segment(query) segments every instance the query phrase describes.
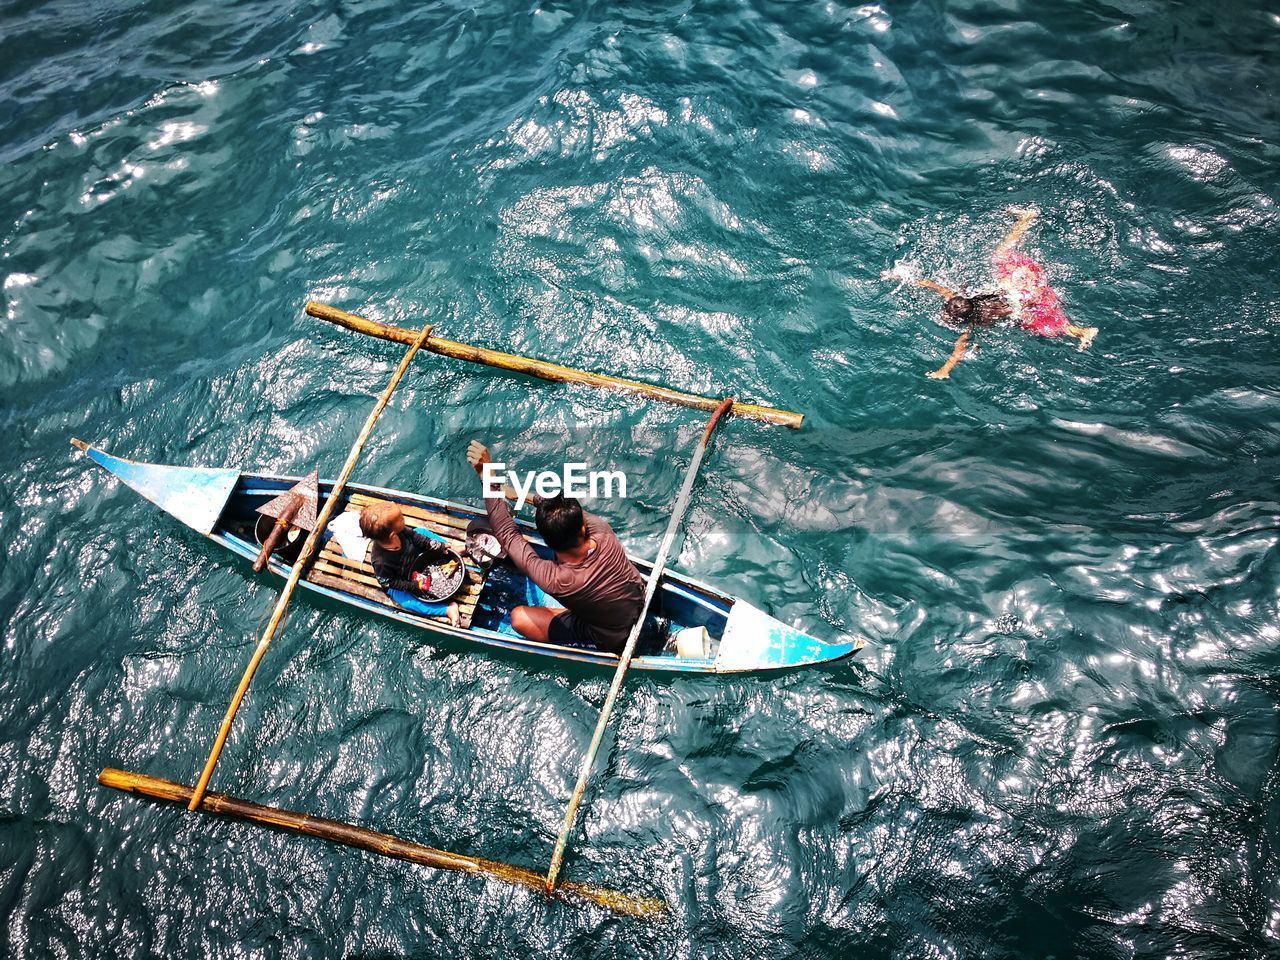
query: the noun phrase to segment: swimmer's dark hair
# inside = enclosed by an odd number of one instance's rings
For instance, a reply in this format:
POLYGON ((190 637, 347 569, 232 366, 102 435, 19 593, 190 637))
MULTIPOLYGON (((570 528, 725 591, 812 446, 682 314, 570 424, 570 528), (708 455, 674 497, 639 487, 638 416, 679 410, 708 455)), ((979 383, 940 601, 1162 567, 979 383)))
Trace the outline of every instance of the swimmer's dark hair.
POLYGON ((576 499, 560 496, 543 499, 536 508, 535 523, 538 531, 546 543, 552 550, 559 551, 569 550, 579 545, 584 539, 583 529, 584 521, 582 508, 576 499))
POLYGON ((1006 300, 1000 293, 973 296, 957 295, 948 299, 943 308, 943 318, 951 324, 962 325, 986 326, 1010 314, 1011 310, 1006 300))

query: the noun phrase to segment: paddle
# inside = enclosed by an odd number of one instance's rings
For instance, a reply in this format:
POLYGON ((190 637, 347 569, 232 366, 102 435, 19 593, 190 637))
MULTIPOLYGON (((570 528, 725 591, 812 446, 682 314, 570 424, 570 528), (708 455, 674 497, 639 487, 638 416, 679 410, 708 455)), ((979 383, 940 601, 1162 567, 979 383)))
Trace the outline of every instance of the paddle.
POLYGON ((256 671, 282 620, 291 598, 306 568, 312 559, 327 524, 373 428, 416 353, 430 335, 432 327, 426 324, 401 360, 390 381, 379 397, 350 451, 341 471, 293 567, 255 651, 242 677, 227 711, 201 775, 191 794, 187 809, 194 811, 199 808, 241 702, 256 671))
POLYGON ((589 780, 597 753, 644 624, 645 619, 665 567, 667 556, 689 504, 693 486, 712 434, 722 416, 733 407, 734 397, 727 397, 716 407, 701 437, 687 472, 648 580, 639 617, 632 629, 618 664, 588 750, 581 767, 577 783, 567 808, 564 822, 555 847, 546 880, 546 890, 549 894, 555 890, 569 835, 576 819, 577 811, 589 780))

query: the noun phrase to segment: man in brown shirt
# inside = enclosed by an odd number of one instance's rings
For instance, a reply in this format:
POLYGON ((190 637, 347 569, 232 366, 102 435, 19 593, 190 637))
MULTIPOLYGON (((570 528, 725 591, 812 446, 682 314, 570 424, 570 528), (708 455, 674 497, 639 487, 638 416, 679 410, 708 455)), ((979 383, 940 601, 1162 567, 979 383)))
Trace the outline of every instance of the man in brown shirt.
MULTIPOLYGON (((531 499, 536 503, 536 527, 555 557, 551 561, 540 556, 521 535, 503 496, 485 496, 485 507, 494 533, 512 561, 529 579, 564 605, 564 609, 518 605, 512 612, 512 625, 520 634, 532 640, 563 645, 592 647, 620 654, 642 607, 645 581, 626 554, 613 531, 603 519, 584 512, 576 499, 561 496, 531 499)), ((468 461, 480 475, 490 458, 486 446, 474 440, 467 450, 468 461)))

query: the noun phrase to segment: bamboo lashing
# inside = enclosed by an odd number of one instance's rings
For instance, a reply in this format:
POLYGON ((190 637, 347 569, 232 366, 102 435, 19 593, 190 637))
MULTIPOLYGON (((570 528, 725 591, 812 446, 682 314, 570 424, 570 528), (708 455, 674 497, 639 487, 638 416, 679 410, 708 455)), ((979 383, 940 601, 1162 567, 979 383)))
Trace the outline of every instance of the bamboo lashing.
MULTIPOLYGON (((551 362, 489 349, 433 336, 424 345, 424 349, 443 356, 525 374, 556 382, 573 383, 644 396, 656 400, 710 412, 716 409, 720 401, 716 398, 702 396, 639 381, 586 371, 551 362)), ((407 344, 413 341, 417 331, 368 319, 327 304, 309 301, 304 308, 307 314, 360 333, 390 341, 407 344)), ((731 411, 736 415, 791 428, 800 428, 804 419, 804 414, 756 404, 735 402, 731 411)))
MULTIPOLYGON (((97 779, 104 786, 157 799, 180 803, 196 802, 191 808, 319 838, 381 855, 435 868, 485 875, 540 891, 545 887, 543 875, 535 871, 498 862, 435 849, 367 828, 254 803, 219 793, 204 793, 197 801, 193 789, 182 784, 137 773, 105 767, 97 779)), ((622 914, 643 918, 655 918, 666 912, 664 901, 584 884, 566 883, 560 888, 563 894, 608 908, 622 914)))
POLYGON ((430 335, 431 325, 427 324, 419 332, 402 358, 390 381, 382 392, 351 449, 340 473, 317 519, 315 527, 309 534, 293 567, 255 651, 242 677, 226 713, 201 775, 191 795, 189 810, 196 810, 205 792, 241 702, 262 659, 282 620, 292 595, 312 558, 333 511, 372 430, 416 353, 430 335))
POLYGON ((692 489, 713 432, 722 416, 734 406, 733 397, 721 401, 707 423, 687 472, 658 552, 653 563, 639 616, 631 631, 617 667, 588 750, 583 760, 576 786, 566 809, 565 819, 554 850, 545 882, 546 891, 555 891, 569 835, 576 820, 577 811, 590 778, 597 753, 640 635, 651 603, 665 567, 667 556, 691 499, 692 489))

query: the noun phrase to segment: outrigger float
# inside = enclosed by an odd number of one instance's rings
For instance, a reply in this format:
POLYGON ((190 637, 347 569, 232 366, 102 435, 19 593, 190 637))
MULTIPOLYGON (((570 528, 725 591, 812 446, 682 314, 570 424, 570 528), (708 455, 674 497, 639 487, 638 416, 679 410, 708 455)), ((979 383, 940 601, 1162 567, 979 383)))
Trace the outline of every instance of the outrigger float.
MULTIPOLYGON (((306 313, 364 334, 410 346, 365 423, 337 479, 318 483, 319 515, 296 521, 308 537, 276 553, 258 546, 263 507, 306 485, 303 478, 248 472, 233 468, 204 468, 137 462, 117 456, 79 440, 72 441, 87 457, 147 499, 208 538, 287 581, 227 711, 199 781, 194 788, 141 774, 107 768, 98 779, 105 786, 306 834, 443 869, 477 873, 602 905, 627 915, 652 916, 666 909, 660 900, 576 883, 558 883, 565 850, 608 721, 628 668, 664 674, 715 674, 781 670, 836 662, 857 653, 863 642, 826 643, 789 627, 744 601, 666 569, 666 558, 691 497, 693 485, 715 427, 727 412, 795 429, 803 422, 800 414, 759 405, 715 399, 432 337, 430 324, 417 331, 386 325, 323 304, 307 303, 306 313), (361 827, 259 805, 206 790, 239 706, 297 587, 481 650, 513 653, 614 669, 613 681, 583 763, 547 873, 426 847, 361 827), (420 350, 548 379, 619 391, 713 412, 694 454, 655 561, 632 559, 647 581, 644 608, 621 655, 538 643, 518 635, 509 622, 513 606, 547 601, 512 565, 481 566, 467 560, 459 625, 413 613, 394 604, 378 585, 366 556, 348 556, 328 524, 342 514, 382 500, 397 503, 408 521, 461 549, 467 528, 485 513, 483 508, 385 488, 347 483, 365 443, 413 357, 420 350), (689 630, 704 638, 696 651, 676 651, 672 638, 689 630), (635 655, 641 636, 651 650, 635 655)), ((551 554, 530 523, 518 521, 524 534, 541 554, 551 554)), ((280 540, 276 529, 268 543, 280 540)))

